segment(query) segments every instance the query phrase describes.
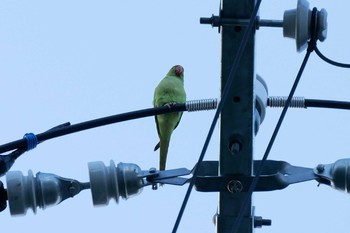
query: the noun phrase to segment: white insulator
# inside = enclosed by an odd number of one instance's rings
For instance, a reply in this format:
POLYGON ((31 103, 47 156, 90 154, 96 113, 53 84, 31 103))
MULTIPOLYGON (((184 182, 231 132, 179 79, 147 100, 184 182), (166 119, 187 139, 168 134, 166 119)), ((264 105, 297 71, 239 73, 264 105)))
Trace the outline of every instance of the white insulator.
POLYGON ((316 32, 316 36, 318 40, 323 41, 327 38, 327 12, 324 8, 317 12, 316 20, 317 20, 316 26, 311 24, 311 10, 309 9, 309 5, 308 1, 304 0, 298 0, 297 7, 298 8, 294 9, 288 10, 284 12, 283 27, 283 36, 285 37, 292 38, 296 40, 296 47, 298 52, 303 51, 307 46, 307 42, 311 37, 311 30, 312 26, 316 32))
MULTIPOLYGON (((64 182, 63 178, 53 174, 48 173, 44 173, 38 172, 34 178, 33 173, 30 169, 28 172, 28 176, 24 176, 21 171, 11 171, 6 174, 7 187, 7 191, 10 210, 11 215, 22 215, 26 214, 28 208, 32 209, 35 214, 37 207, 44 209, 50 206, 53 206, 58 204, 65 199, 65 194, 70 191, 66 191, 67 186, 64 186, 63 182, 64 182)), ((71 197, 76 194, 71 193, 71 197)), ((70 181, 66 178, 67 182, 70 181)), ((73 186, 70 188, 74 188, 73 186)))
POLYGON ((254 90, 256 98, 256 104, 255 106, 257 111, 259 115, 259 122, 256 122, 256 124, 259 128, 258 124, 259 126, 264 120, 266 114, 266 110, 268 94, 268 88, 266 83, 263 78, 259 75, 257 73, 256 77, 256 81, 254 86, 254 90))
POLYGON ((138 172, 142 171, 136 164, 126 163, 119 163, 116 167, 112 159, 110 162, 110 166, 105 166, 103 162, 99 161, 93 162, 88 162, 90 182, 92 197, 94 206, 108 205, 110 199, 114 199, 118 204, 119 197, 126 199, 140 193, 144 184, 142 178, 138 177, 138 172))

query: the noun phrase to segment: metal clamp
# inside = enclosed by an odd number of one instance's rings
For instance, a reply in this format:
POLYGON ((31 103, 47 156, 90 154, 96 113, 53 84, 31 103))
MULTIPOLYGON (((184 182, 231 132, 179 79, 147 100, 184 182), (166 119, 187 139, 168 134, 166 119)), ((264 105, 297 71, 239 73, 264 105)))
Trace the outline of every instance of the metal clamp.
MULTIPOLYGON (((315 179, 317 178, 317 176, 312 168, 308 168, 293 166, 286 162, 282 161, 267 160, 257 185, 254 191, 270 191, 283 189, 291 184, 303 182, 315 179)), ((206 192, 229 192, 233 194, 241 192, 247 192, 255 176, 247 176, 240 174, 231 174, 218 176, 218 161, 204 161, 202 164, 195 182, 195 187, 197 191, 206 192)), ((254 161, 254 168, 258 167, 261 162, 260 160, 254 161)))

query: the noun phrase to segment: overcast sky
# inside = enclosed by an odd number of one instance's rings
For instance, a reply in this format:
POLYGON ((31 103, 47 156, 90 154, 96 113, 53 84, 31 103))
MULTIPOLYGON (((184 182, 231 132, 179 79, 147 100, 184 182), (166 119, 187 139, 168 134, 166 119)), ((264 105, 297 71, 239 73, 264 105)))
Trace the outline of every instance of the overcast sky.
MULTIPOLYGON (((180 0, 172 1, 17 1, 3 0, 0 4, 0 61, 2 121, 1 128, 2 133, 0 145, 18 139, 28 132, 39 133, 59 124, 69 121, 73 124, 105 116, 151 107, 155 87, 173 65, 180 64, 185 68, 185 86, 188 100, 211 98, 218 98, 220 94, 220 82, 221 38, 216 28, 199 24, 199 18, 218 13, 219 1, 180 0)), ((11 217, 8 208, 0 214, 2 230, 9 232, 31 231, 40 232, 106 231, 121 232, 171 232, 187 188, 167 185, 156 191, 147 186, 139 196, 120 201, 118 206, 112 199, 107 207, 93 207, 90 190, 84 191, 72 199, 68 199, 57 206, 38 210, 35 216, 30 209, 23 217, 11 217)), ((158 165, 158 152, 152 152, 158 140, 154 118, 149 117, 90 130, 47 141, 18 159, 12 169, 22 171, 26 176, 29 169, 35 172, 48 172, 82 181, 89 181, 87 163, 91 161, 102 161, 108 165, 109 161, 137 163, 144 171, 158 165)), ((315 180, 306 183, 293 185, 281 191, 254 194, 255 214, 272 220, 272 226, 255 230, 262 233, 293 232, 348 232, 350 196, 322 185, 318 188, 315 180)), ((289 110, 269 158, 276 160, 283 160, 297 166, 314 167, 320 163, 331 163, 350 156, 349 137, 349 112, 341 110, 310 109, 303 110, 289 110)), ((256 32, 256 72, 261 75, 268 85, 269 95, 287 95, 305 54, 296 52, 295 41, 283 38, 281 28, 262 28, 256 32)), ((168 168, 193 167, 198 158, 215 111, 184 113, 181 123, 174 133, 169 150, 168 168)), ((350 71, 330 66, 312 54, 296 93, 307 98, 331 99, 349 101, 350 71)), ((334 1, 310 1, 310 7, 325 8, 328 12, 328 37, 325 42, 317 44, 324 54, 338 61, 349 62, 348 25, 346 21, 350 3, 344 0, 334 1)), ((179 228, 178 232, 216 232, 211 218, 215 213, 218 201, 218 193, 201 193, 193 191, 179 228)), ((280 113, 281 109, 267 109, 266 117, 255 140, 254 159, 261 159, 280 113)), ((264 0, 261 5, 260 16, 265 19, 282 19, 284 10, 295 8, 297 1, 264 0)), ((217 126, 204 160, 217 160, 219 156, 219 130, 217 126)), ((6 187, 5 176, 0 179, 6 187)))

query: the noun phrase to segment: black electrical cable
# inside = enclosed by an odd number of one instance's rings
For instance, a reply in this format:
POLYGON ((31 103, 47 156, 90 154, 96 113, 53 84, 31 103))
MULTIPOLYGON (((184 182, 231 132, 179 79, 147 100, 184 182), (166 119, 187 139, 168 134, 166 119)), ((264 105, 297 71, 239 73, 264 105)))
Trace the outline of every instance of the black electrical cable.
POLYGON ((350 110, 350 102, 342 101, 325 100, 313 99, 305 99, 305 105, 306 109, 308 107, 327 108, 342 109, 346 110, 350 110))
POLYGON ((27 151, 35 148, 40 143, 46 140, 65 135, 85 130, 110 124, 128 120, 162 114, 173 112, 191 111, 195 111, 215 109, 217 105, 217 99, 202 99, 200 100, 192 100, 182 104, 178 103, 174 104, 170 104, 156 108, 151 108, 130 112, 101 118, 72 125, 68 122, 52 128, 40 134, 36 135, 32 133, 28 133, 24 135, 23 139, 11 142, 0 146, 0 153, 12 151, 10 154, 0 154, 0 176, 4 175, 12 166, 18 157, 27 151))
POLYGON ((6 173, 12 166, 15 162, 16 159, 21 155, 26 152, 25 150, 17 149, 8 154, 4 155, 0 155, 0 177, 6 174, 6 173))
MULTIPOLYGON (((37 144, 49 139, 85 130, 106 125, 123 121, 167 113, 173 112, 186 111, 188 106, 185 104, 174 104, 176 105, 157 107, 159 108, 150 108, 126 113, 109 116, 72 125, 68 122, 55 127, 48 130, 40 134, 35 135, 31 134, 34 138, 37 144)), ((28 150, 31 149, 29 145, 31 142, 24 138, 0 146, 0 153, 3 153, 8 151, 12 151, 11 153, 4 155, 5 154, 0 154, 0 177, 4 175, 12 166, 17 158, 28 150)))
POLYGON ((211 125, 206 139, 199 158, 197 163, 193 170, 193 175, 184 198, 182 205, 173 228, 172 233, 176 233, 181 220, 189 198, 195 182, 201 164, 203 160, 208 146, 220 114, 222 110, 224 104, 228 96, 229 91, 231 88, 233 81, 235 75, 239 64, 245 49, 248 42, 249 37, 255 23, 258 11, 262 0, 257 0, 251 15, 249 22, 245 31, 241 42, 234 60, 228 77, 227 82, 224 88, 221 100, 219 104, 211 125))
POLYGON ((40 134, 35 135, 34 133, 25 134, 24 138, 6 144, 0 145, 0 153, 1 153, 17 149, 26 151, 34 148, 38 144, 46 140, 65 135, 85 130, 119 122, 156 115, 168 113, 172 112, 195 111, 215 109, 217 105, 217 99, 202 99, 200 100, 194 100, 186 101, 186 103, 178 103, 161 106, 162 107, 144 109, 110 116, 96 119, 72 125, 68 122, 57 126, 50 129, 40 134))
POLYGON ((324 61, 332 65, 339 67, 346 68, 350 68, 350 64, 347 64, 334 61, 328 58, 321 53, 317 47, 315 49, 316 54, 324 61))
MULTIPOLYGON (((106 125, 129 120, 156 115, 173 112, 186 111, 186 104, 177 104, 170 107, 166 106, 145 109, 131 112, 119 114, 101 118, 88 121, 71 125, 70 123, 66 123, 39 134, 36 135, 39 144, 40 143, 46 140, 77 132, 106 125)), ((26 151, 28 146, 26 139, 20 139, 15 141, 1 145, 0 148, 0 153, 2 153, 13 150, 18 149, 26 151)))
POLYGON ((288 97, 279 119, 274 130, 263 157, 260 163, 250 186, 241 206, 239 213, 235 222, 232 229, 232 233, 237 233, 238 230, 243 218, 244 213, 245 213, 248 206, 248 203, 256 187, 263 170, 264 166, 278 133, 291 102, 293 96, 300 80, 306 65, 311 53, 315 49, 316 45, 315 27, 313 27, 316 23, 316 19, 317 9, 313 8, 311 20, 311 39, 308 44, 308 48, 301 66, 299 70, 288 97))

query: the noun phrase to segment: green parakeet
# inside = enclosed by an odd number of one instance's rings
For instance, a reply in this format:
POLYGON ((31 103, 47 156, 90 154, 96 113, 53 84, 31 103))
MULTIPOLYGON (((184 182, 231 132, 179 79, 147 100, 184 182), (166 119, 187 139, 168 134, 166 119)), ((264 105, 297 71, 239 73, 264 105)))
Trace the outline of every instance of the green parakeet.
MULTIPOLYGON (((176 65, 171 68, 167 74, 160 82, 156 88, 154 94, 154 98, 153 103, 154 107, 158 107, 166 105, 170 106, 175 103, 186 103, 186 94, 184 88, 184 68, 180 65, 176 65)), ((160 157, 159 170, 165 170, 169 144, 172 133, 179 123, 182 116, 182 112, 177 112, 173 113, 168 113, 154 116, 156 123, 158 135, 160 140, 158 144, 154 148, 155 152, 160 147, 160 157)))

